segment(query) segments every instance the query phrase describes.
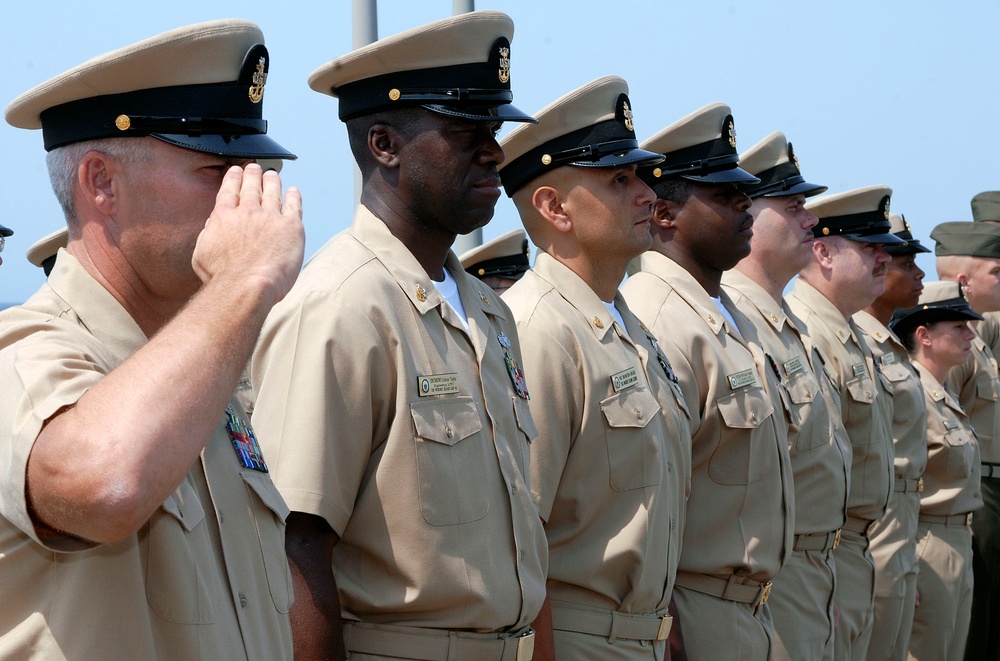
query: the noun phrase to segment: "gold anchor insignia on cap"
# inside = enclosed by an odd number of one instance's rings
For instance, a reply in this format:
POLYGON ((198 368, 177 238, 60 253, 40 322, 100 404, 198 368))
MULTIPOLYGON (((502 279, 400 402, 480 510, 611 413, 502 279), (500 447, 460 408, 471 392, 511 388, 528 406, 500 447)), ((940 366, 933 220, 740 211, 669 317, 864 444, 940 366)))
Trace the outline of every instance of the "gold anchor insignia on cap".
POLYGON ((264 92, 264 87, 266 83, 267 73, 265 72, 266 58, 261 56, 256 66, 256 70, 252 78, 253 85, 249 89, 249 97, 252 103, 256 104, 261 102, 264 92))
POLYGON ((426 290, 419 284, 417 283, 415 291, 417 299, 421 302, 425 302, 427 298, 426 290))
POLYGON ((911 231, 911 228, 908 222, 908 221, 903 220, 904 227, 906 231, 911 231))
POLYGON ((129 117, 124 114, 120 114, 115 120, 115 124, 118 129, 122 131, 125 131, 129 129, 131 125, 131 121, 129 117))
POLYGON ((801 170, 800 165, 797 156, 794 152, 791 145, 789 143, 788 149, 788 153, 791 160, 796 170, 801 170))
POLYGON ((388 95, 390 100, 395 101, 399 100, 401 93, 399 89, 394 88, 389 91, 388 95))
POLYGON ((729 143, 731 147, 735 148, 737 144, 736 138, 736 134, 733 121, 729 120, 727 123, 727 127, 729 139, 729 143))
POLYGON ((634 130, 633 113, 627 101, 623 99, 623 106, 622 110, 624 118, 624 124, 627 130, 632 131, 634 130))
POLYGON ((508 47, 500 46, 499 53, 500 57, 499 64, 498 77, 501 83, 507 83, 510 78, 510 51, 508 47))
POLYGON ((597 328, 601 328, 601 330, 604 326, 604 325, 600 318, 596 316, 593 317, 593 322, 597 328))

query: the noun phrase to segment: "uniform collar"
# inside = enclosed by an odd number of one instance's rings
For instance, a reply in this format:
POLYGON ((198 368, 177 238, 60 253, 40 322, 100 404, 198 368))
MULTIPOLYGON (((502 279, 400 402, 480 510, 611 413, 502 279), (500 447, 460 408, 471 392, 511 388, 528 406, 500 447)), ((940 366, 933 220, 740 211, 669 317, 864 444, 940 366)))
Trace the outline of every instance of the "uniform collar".
MULTIPOLYGON (((612 330, 615 320, 606 306, 586 282, 568 267, 543 251, 538 251, 532 271, 539 277, 552 285, 555 290, 586 319, 596 337, 602 340, 612 330)), ((624 319, 628 318, 628 309, 620 293, 616 292, 614 303, 624 319)))
MULTIPOLYGON (((413 255, 390 231, 384 222, 363 205, 359 205, 356 210, 350 232, 370 250, 396 282, 418 312, 422 315, 444 304, 445 300, 439 292, 435 283, 413 255)), ((507 318, 505 307, 491 288, 466 273, 455 253, 449 249, 445 265, 456 282, 462 302, 469 317, 473 317, 475 308, 486 314, 503 319, 507 318)))
POLYGON ((745 298, 759 311, 761 316, 777 333, 781 332, 783 326, 787 324, 797 332, 798 330, 788 317, 787 311, 772 298, 770 294, 754 280, 736 269, 724 272, 722 279, 723 286, 736 290, 745 298))
POLYGON ((793 293, 803 304, 809 308, 831 328, 838 339, 846 345, 849 340, 853 339, 857 342, 851 323, 845 319, 839 310, 821 293, 799 277, 795 281, 793 288, 793 293))
MULTIPOLYGON (((713 299, 695 278, 681 266, 668 257, 655 251, 648 251, 640 257, 640 270, 657 277, 665 282, 699 314, 715 335, 729 330, 726 320, 713 299)), ((728 294, 720 289, 720 299, 723 304, 731 302, 728 294)), ((738 338, 742 329, 732 329, 731 335, 738 338)), ((730 304, 727 308, 736 317, 735 306, 730 304)))
POLYGON ((911 362, 919 376, 922 385, 926 394, 935 402, 944 402, 946 406, 954 410, 963 417, 966 415, 960 404, 950 391, 942 384, 921 364, 915 360, 911 362))
POLYGON ((862 310, 854 314, 852 318, 856 325, 860 328, 880 345, 889 345, 905 355, 907 353, 898 337, 889 329, 877 319, 866 311, 862 310))
POLYGON ((66 303, 87 330, 122 361, 136 352, 149 341, 136 322, 113 296, 88 273, 76 258, 64 249, 60 247, 55 265, 47 280, 47 285, 66 303))

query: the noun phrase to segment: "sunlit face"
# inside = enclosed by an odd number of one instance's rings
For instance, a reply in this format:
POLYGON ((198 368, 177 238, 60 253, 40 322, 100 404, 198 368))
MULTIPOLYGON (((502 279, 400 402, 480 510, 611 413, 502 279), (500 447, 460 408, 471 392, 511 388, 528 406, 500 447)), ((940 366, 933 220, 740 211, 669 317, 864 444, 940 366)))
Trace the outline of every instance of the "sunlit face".
POLYGON ((176 147, 152 138, 134 138, 148 140, 148 157, 116 166, 118 213, 109 220, 107 231, 134 272, 149 291, 166 299, 188 298, 202 286, 190 262, 199 235, 212 211, 225 173, 234 165, 244 166, 252 161, 245 159, 232 159, 176 147))
POLYGON ((733 184, 708 184, 691 182, 690 195, 678 208, 675 214, 678 232, 683 235, 683 241, 696 262, 717 271, 729 270, 750 253, 750 242, 753 235, 754 220, 749 211, 751 200, 733 184))
POLYGON ((885 291, 885 276, 891 257, 884 249, 883 245, 855 241, 842 237, 834 237, 830 239, 824 239, 832 259, 831 277, 837 290, 854 301, 855 310, 860 310, 868 306, 885 291))
POLYGON ((927 351, 928 355, 933 355, 935 360, 938 364, 949 368, 963 364, 968 360, 975 334, 969 326, 967 320, 952 320, 932 323, 926 326, 928 344, 927 351))
POLYGON ((506 156, 495 138, 502 122, 473 121, 429 112, 422 113, 412 136, 401 150, 400 186, 404 191, 409 210, 418 222, 429 229, 439 229, 454 234, 463 235, 485 225, 492 219, 495 206, 500 196, 500 180, 497 169, 506 156))
POLYGON ((885 279, 885 292, 877 298, 896 309, 915 307, 923 290, 923 280, 925 273, 915 264, 915 255, 892 256, 892 261, 888 264, 885 279))
POLYGON ((650 224, 652 205, 655 200, 654 192, 637 177, 635 164, 617 167, 597 168, 568 167, 563 173, 566 191, 564 206, 572 220, 575 236, 581 250, 595 259, 613 259, 624 267, 628 261, 649 249, 651 245, 650 224))
POLYGON ((761 197, 754 200, 749 212, 754 216, 753 235, 751 242, 751 249, 756 258, 770 268, 783 270, 791 276, 800 271, 812 260, 813 235, 811 230, 818 222, 816 217, 805 208, 806 196, 801 195, 761 197))
POLYGON ((1000 259, 983 257, 972 257, 967 280, 963 283, 963 290, 970 305, 977 312, 983 312, 1000 310, 1000 259))

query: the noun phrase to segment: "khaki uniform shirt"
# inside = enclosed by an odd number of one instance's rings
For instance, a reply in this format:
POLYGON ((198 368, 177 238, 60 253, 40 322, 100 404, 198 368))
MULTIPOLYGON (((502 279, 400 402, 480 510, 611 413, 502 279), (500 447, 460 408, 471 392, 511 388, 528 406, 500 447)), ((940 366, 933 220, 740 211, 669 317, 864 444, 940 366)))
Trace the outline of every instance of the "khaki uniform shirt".
MULTIPOLYGON (((957 394, 958 400, 969 418, 978 439, 982 462, 1000 463, 1000 442, 994 441, 1000 430, 1000 377, 998 375, 998 365, 993 353, 976 328, 977 337, 973 339, 972 354, 965 364, 954 367, 949 373, 947 385, 957 394)), ((986 331, 991 326, 986 323, 986 331)))
POLYGON ((851 472, 851 488, 848 500, 848 514, 859 519, 873 520, 881 518, 886 508, 893 489, 892 407, 887 382, 875 369, 873 358, 855 323, 844 318, 827 298, 798 277, 787 300, 792 311, 805 322, 812 343, 818 350, 835 381, 839 396, 842 417, 853 447, 853 460, 851 472))
POLYGON ((929 458, 924 480, 924 489, 921 495, 921 514, 944 516, 965 514, 983 507, 980 485, 980 462, 978 442, 967 417, 952 392, 944 387, 921 364, 915 363, 916 368, 925 389, 928 412, 928 423, 926 436, 929 458))
POLYGON ((723 291, 721 299, 737 320, 738 328, 731 328, 710 296, 686 270, 664 255, 651 251, 640 256, 641 271, 628 279, 621 292, 635 314, 649 325, 674 368, 692 416, 692 481, 679 570, 695 573, 723 575, 733 574, 763 583, 776 574, 793 546, 793 506, 792 473, 788 456, 786 422, 783 418, 774 375, 756 341, 756 332, 723 291))
MULTIPOLYGON (((198 460, 178 487, 137 533, 117 543, 97 545, 72 537, 41 541, 33 527, 25 500, 25 470, 33 444, 46 420, 76 401, 147 342, 145 335, 117 301, 68 253, 60 249, 57 263, 46 284, 23 305, 0 312, 0 531, 0 658, 53 660, 220 659, 292 659, 291 633, 287 614, 291 600, 291 583, 284 551, 284 519, 289 511, 266 473, 241 466, 226 425, 230 418, 221 410, 219 424, 198 460)), ((244 417, 235 399, 231 400, 236 418, 244 417)))
POLYGON ((537 435, 526 400, 519 396, 504 361, 520 366, 522 361, 513 317, 491 289, 465 273, 451 252, 445 264, 456 281, 472 337, 416 259, 366 207, 359 206, 350 230, 331 239, 308 263, 292 290, 269 315, 251 366, 256 405, 254 419, 276 483, 292 510, 323 517, 340 538, 331 559, 345 619, 373 623, 486 632, 525 627, 536 617, 543 600, 547 551, 543 529, 528 490, 529 441, 537 435))
POLYGON ((864 339, 871 351, 877 369, 889 383, 889 392, 892 402, 892 431, 894 451, 894 474, 896 479, 916 480, 922 476, 927 464, 927 447, 922 434, 926 428, 927 410, 922 385, 905 349, 897 337, 874 317, 864 310, 853 315, 853 320, 861 330, 864 339))
POLYGON ((545 524, 549 545, 548 595, 554 600, 635 613, 665 611, 669 601, 679 555, 685 504, 690 485, 690 428, 681 390, 670 377, 672 371, 647 330, 630 311, 619 293, 614 302, 626 325, 623 330, 594 291, 569 268, 541 251, 532 270, 502 296, 514 313, 531 382, 531 410, 540 434, 531 447, 532 495, 545 524))
POLYGON ((788 443, 795 488, 795 534, 809 534, 835 531, 844 524, 850 477, 851 447, 839 413, 829 398, 830 384, 818 355, 807 342, 801 321, 797 319, 784 302, 780 305, 758 284, 739 271, 731 270, 723 274, 723 286, 741 312, 753 323, 763 348, 773 359, 780 375, 780 393, 788 424, 788 443))

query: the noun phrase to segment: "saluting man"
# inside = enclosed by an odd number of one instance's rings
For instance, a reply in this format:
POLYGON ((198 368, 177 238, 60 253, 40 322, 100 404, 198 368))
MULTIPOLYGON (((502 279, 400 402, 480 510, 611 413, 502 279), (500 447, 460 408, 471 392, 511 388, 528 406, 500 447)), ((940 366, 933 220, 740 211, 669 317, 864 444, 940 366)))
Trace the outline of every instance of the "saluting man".
POLYGON ((773 629, 767 602, 772 581, 791 551, 793 539, 793 497, 785 421, 775 373, 759 344, 755 329, 721 288, 721 276, 750 252, 753 218, 748 212, 751 201, 736 185, 760 181, 738 167, 735 129, 729 106, 716 102, 675 122, 644 142, 642 148, 665 155, 665 162, 638 170, 656 194, 652 219, 652 249, 639 257, 640 268, 621 289, 635 313, 648 324, 674 369, 692 420, 692 482, 674 596, 689 660, 766 660, 771 656, 773 629))
POLYGON ((528 405, 530 376, 524 374, 515 324, 507 306, 487 286, 466 273, 450 248, 456 238, 488 223, 500 194, 499 166, 505 157, 495 137, 502 121, 534 121, 510 104, 512 20, 500 11, 461 14, 381 40, 320 66, 309 78, 312 89, 339 98, 339 110, 364 181, 352 226, 313 255, 292 291, 266 322, 252 367, 258 431, 277 484, 292 509, 286 541, 297 595, 292 614, 297 660, 347 652, 351 659, 530 659, 533 641, 530 625, 542 607, 547 550, 543 530, 529 493, 528 444, 537 435, 528 405))
POLYGON ((7 122, 19 128, 41 129, 53 188, 65 213, 69 236, 47 281, 25 304, 0 312, 0 483, 0 586, 0 659, 172 659, 292 659, 288 612, 292 594, 283 544, 286 507, 269 476, 268 463, 233 392, 268 310, 289 290, 301 267, 304 241, 299 193, 289 188, 283 202, 279 176, 263 172, 254 159, 295 157, 265 134, 262 105, 270 59, 259 27, 246 21, 226 19, 184 27, 99 56, 19 96, 5 109, 7 122))
MULTIPOLYGON (((513 198, 526 229, 539 249, 534 268, 504 295, 516 319, 532 387, 531 409, 540 433, 531 446, 532 495, 545 526, 550 556, 547 586, 547 607, 538 629, 539 637, 553 629, 555 658, 578 661, 662 660, 672 620, 667 613, 679 555, 686 497, 690 484, 690 434, 688 412, 675 374, 651 331, 632 314, 618 290, 629 262, 650 246, 649 220, 655 195, 636 175, 637 166, 659 163, 662 156, 638 148, 628 87, 623 79, 609 75, 576 89, 537 112, 538 125, 520 125, 501 141, 509 160, 500 169, 506 193, 513 198)), ((553 658, 544 645, 534 656, 539 661, 553 658)))

